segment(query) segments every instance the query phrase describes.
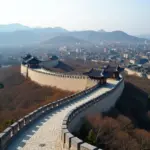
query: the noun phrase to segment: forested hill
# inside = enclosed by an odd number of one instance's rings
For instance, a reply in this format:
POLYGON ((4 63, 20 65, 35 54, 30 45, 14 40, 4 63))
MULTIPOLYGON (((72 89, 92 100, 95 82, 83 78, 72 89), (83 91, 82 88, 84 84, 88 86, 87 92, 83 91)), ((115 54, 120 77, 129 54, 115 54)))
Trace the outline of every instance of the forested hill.
POLYGON ((71 92, 65 91, 60 90, 53 87, 46 87, 40 86, 36 84, 28 79, 25 79, 20 73, 20 68, 18 65, 17 67, 13 67, 0 69, 0 82, 4 84, 4 88, 0 89, 0 132, 6 128, 8 126, 20 118, 26 115, 37 108, 46 104, 62 98, 64 97, 72 94, 71 92))

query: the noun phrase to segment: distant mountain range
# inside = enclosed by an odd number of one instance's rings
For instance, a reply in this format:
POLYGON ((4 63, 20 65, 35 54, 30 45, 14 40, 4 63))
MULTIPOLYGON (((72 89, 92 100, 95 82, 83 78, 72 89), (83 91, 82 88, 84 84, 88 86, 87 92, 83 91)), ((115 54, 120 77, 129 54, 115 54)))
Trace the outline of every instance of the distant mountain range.
POLYGON ((11 32, 18 31, 22 31, 26 30, 24 31, 29 30, 38 30, 36 31, 41 32, 41 31, 44 32, 44 31, 48 32, 46 31, 51 32, 67 32, 67 30, 60 27, 50 28, 51 27, 47 28, 33 28, 26 26, 16 23, 16 24, 1 25, 0 26, 0 32, 11 32))
POLYGON ((87 43, 98 44, 102 41, 114 42, 133 43, 142 43, 146 40, 144 38, 140 38, 133 36, 127 34, 127 33, 120 31, 107 32, 103 30, 95 31, 89 30, 91 31, 76 31, 72 32, 67 30, 60 27, 52 28, 33 28, 19 24, 11 24, 7 25, 0 25, 0 45, 15 45, 34 44, 40 43, 45 44, 63 44, 82 43, 87 43))
POLYGON ((30 30, 31 28, 30 27, 19 24, 16 23, 16 24, 0 25, 0 32, 12 32, 20 30, 30 30))
POLYGON ((123 42, 136 43, 143 42, 144 40, 144 39, 129 35, 126 33, 121 31, 105 32, 88 31, 79 31, 81 32, 76 32, 66 33, 68 34, 77 38, 78 38, 89 41, 93 43, 100 43, 101 41, 116 42, 123 42))

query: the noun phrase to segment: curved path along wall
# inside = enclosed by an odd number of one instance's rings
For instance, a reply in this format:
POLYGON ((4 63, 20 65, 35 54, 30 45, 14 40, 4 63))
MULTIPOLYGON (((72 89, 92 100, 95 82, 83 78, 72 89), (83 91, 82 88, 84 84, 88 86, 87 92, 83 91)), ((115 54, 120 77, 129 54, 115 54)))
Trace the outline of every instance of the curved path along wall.
POLYGON ((90 114, 88 115, 93 115, 99 112, 104 112, 108 111, 111 107, 115 105, 116 102, 121 95, 124 88, 124 82, 120 82, 122 83, 118 85, 116 89, 99 96, 96 100, 95 103, 94 100, 92 101, 93 103, 92 103, 86 107, 86 109, 83 108, 83 112, 81 108, 80 112, 70 123, 68 127, 68 129, 72 132, 77 132, 80 127, 80 126, 82 122, 82 118, 87 115, 90 114))
POLYGON ((72 132, 76 132, 80 129, 82 122, 83 124, 82 118, 89 114, 93 114, 101 112, 104 112, 111 108, 111 107, 115 105, 116 102, 121 95, 123 91, 124 87, 124 83, 123 78, 116 86, 115 88, 103 94, 96 98, 95 98, 91 101, 87 102, 71 111, 71 112, 67 114, 63 121, 61 135, 62 145, 63 149, 72 150, 97 150, 98 148, 94 146, 84 142, 80 139, 76 137, 72 134, 72 132))
MULTIPOLYGON (((61 99, 49 104, 43 106, 32 112, 19 120, 13 124, 1 133, 0 134, 0 150, 2 149, 3 150, 11 143, 13 142, 13 140, 17 138, 18 141, 18 135, 23 135, 24 131, 28 131, 27 130, 30 125, 31 128, 31 124, 35 123, 36 125, 35 121, 38 121, 36 120, 41 118, 40 117, 46 116, 47 113, 49 113, 62 106, 65 105, 70 104, 68 103, 72 102, 78 98, 78 99, 82 98, 85 94, 90 94, 90 93, 100 87, 99 86, 97 83, 97 85, 93 87, 79 93, 77 93, 68 97, 61 99)), ((24 146, 20 144, 27 138, 25 137, 21 143, 18 144, 21 145, 22 148, 24 146)), ((20 149, 20 145, 19 147, 13 148, 16 149, 20 149)), ((9 146, 11 150, 11 148, 13 147, 9 146)), ((27 136, 28 138, 28 135, 27 136)))
POLYGON ((97 84, 98 82, 96 80, 92 80, 86 76, 82 75, 72 75, 61 73, 59 73, 47 71, 43 69, 32 69, 28 68, 27 70, 27 67, 23 65, 21 65, 21 73, 25 76, 27 75, 31 80, 43 86, 50 86, 59 88, 64 90, 73 91, 82 91, 97 84))
POLYGON ((116 84, 118 84, 119 81, 108 80, 108 84, 99 88, 95 87, 89 90, 90 91, 87 90, 76 96, 76 97, 72 96, 63 100, 60 100, 54 103, 45 106, 40 108, 34 112, 26 116, 11 127, 10 130, 8 127, 0 136, 0 140, 1 144, 5 144, 9 145, 6 150, 20 150, 18 149, 25 150, 61 150, 62 146, 60 141, 61 129, 63 120, 66 115, 72 110, 98 97, 103 94, 108 92, 115 88, 116 84), (12 134, 15 135, 13 140, 11 140, 11 143, 4 143, 10 138, 11 138, 12 134), (19 134, 16 134, 20 128, 27 124, 25 123, 29 124, 28 127, 24 128, 25 129, 20 129, 19 134), (37 119, 34 123, 30 123, 34 118, 38 118, 37 119), (42 112, 43 113, 42 117, 39 118, 39 114, 40 116, 42 112))

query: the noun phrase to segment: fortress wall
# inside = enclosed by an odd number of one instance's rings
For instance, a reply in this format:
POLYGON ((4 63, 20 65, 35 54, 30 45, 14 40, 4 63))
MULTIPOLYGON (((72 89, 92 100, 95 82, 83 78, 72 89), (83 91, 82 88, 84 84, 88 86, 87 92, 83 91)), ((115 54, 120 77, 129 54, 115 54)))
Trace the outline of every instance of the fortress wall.
POLYGON ((99 84, 98 84, 93 87, 86 90, 72 95, 56 101, 43 106, 30 113, 19 120, 7 128, 1 133, 0 134, 0 150, 5 150, 10 143, 14 141, 12 140, 19 137, 22 132, 26 130, 29 126, 37 120, 38 120, 42 117, 48 113, 49 113, 54 110, 55 110, 61 106, 69 103, 74 101, 78 98, 81 98, 87 94, 89 94, 98 88, 99 88, 99 84))
POLYGON ((63 150, 102 150, 90 144, 86 143, 77 137, 76 137, 71 133, 78 131, 79 131, 83 121, 82 122, 83 117, 84 117, 89 114, 91 115, 92 114, 94 115, 96 113, 103 112, 108 110, 115 105, 116 101, 118 100, 122 93, 124 88, 124 80, 122 79, 116 86, 115 88, 110 91, 106 92, 97 98, 96 98, 91 101, 86 103, 71 111, 64 119, 62 125, 61 135, 62 147, 63 150))
POLYGON ((141 73, 136 71, 130 70, 132 69, 125 68, 125 72, 126 71, 128 75, 135 75, 141 77, 141 73))
POLYGON ((78 91, 83 90, 86 88, 87 80, 88 79, 81 79, 71 78, 71 76, 68 76, 68 78, 64 77, 61 77, 53 75, 46 74, 29 69, 28 71, 28 75, 32 81, 33 81, 41 85, 50 86, 56 87, 64 90, 74 91, 78 91))
MULTIPOLYGON (((50 86, 59 88, 64 90, 73 91, 80 91, 85 90, 85 89, 93 86, 97 84, 98 82, 99 81, 92 80, 86 76, 82 75, 71 75, 62 73, 58 73, 52 72, 46 73, 38 71, 28 68, 28 77, 33 81, 43 86, 50 86)), ((27 68, 25 66, 21 65, 21 72, 24 76, 26 74, 27 70, 27 68)))
POLYGON ((86 84, 87 88, 88 88, 92 87, 98 83, 98 81, 96 80, 91 80, 89 77, 87 80, 87 86, 86 84))
POLYGON ((27 66, 21 65, 20 71, 22 75, 26 77, 27 75, 27 66))
POLYGON ((100 112, 105 112, 115 105, 116 101, 118 100, 122 93, 124 88, 124 82, 122 82, 112 93, 111 91, 107 93, 106 91, 105 95, 101 95, 99 98, 100 100, 83 111, 78 114, 77 117, 74 118, 70 123, 68 127, 69 131, 73 132, 78 131, 78 128, 79 130, 82 123, 82 118, 86 116, 87 115, 93 115, 100 112))

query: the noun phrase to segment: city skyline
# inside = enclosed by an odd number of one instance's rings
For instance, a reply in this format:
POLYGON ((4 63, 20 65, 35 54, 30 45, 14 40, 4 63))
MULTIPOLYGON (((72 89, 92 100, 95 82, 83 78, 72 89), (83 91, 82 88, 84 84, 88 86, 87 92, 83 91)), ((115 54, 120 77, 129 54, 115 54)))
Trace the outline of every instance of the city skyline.
POLYGON ((31 0, 33 1, 25 0, 14 0, 10 1, 6 0, 1 2, 0 9, 0 18, 1 16, 0 24, 5 24, 18 23, 32 27, 60 27, 64 28, 68 30, 98 30, 103 29, 107 31, 121 30, 130 34, 136 35, 145 34, 150 34, 150 16, 149 18, 150 11, 149 7, 150 5, 150 1, 144 0, 143 1, 139 0, 121 0, 123 1, 115 0, 112 1, 108 0, 67 0, 31 0))

